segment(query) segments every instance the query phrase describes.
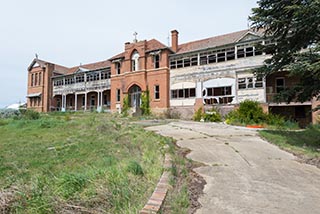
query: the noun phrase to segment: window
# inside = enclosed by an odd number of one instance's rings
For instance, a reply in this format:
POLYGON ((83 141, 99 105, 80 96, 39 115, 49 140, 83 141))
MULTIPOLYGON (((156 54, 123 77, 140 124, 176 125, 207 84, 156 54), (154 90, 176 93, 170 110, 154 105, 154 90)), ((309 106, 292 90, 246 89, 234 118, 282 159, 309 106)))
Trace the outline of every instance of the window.
POLYGON ((110 79, 111 74, 110 70, 105 70, 107 71, 102 71, 101 74, 101 80, 106 79, 110 79))
POLYGON ((170 69, 175 69, 176 67, 176 62, 177 61, 173 60, 171 61, 170 62, 170 69))
POLYGON ((76 83, 84 82, 84 75, 80 75, 82 76, 76 76, 76 83))
POLYGON ((34 74, 31 74, 31 86, 34 86, 34 74))
POLYGON ((42 73, 39 73, 39 85, 41 85, 42 77, 42 73))
POLYGON ((196 96, 196 93, 195 88, 186 88, 184 89, 179 89, 171 90, 171 99, 177 99, 192 98, 196 96))
POLYGON ((119 102, 120 102, 120 97, 121 99, 120 95, 121 97, 121 93, 120 89, 116 89, 116 101, 119 102))
POLYGON ((38 74, 36 72, 35 77, 35 81, 34 82, 36 86, 38 83, 38 74))
POLYGON ((263 78, 261 77, 256 77, 255 80, 255 88, 262 88, 263 86, 263 78))
POLYGON ((200 56, 200 65, 203 65, 208 64, 207 58, 206 54, 205 56, 200 56))
POLYGON ((227 60, 231 60, 235 59, 235 53, 234 49, 232 49, 226 52, 227 56, 227 60))
POLYGON ((238 88, 241 89, 246 89, 247 85, 246 87, 246 78, 239 78, 238 81, 238 88))
POLYGON ((276 93, 279 93, 284 90, 285 86, 285 81, 284 77, 280 77, 276 78, 276 93))
POLYGON ((154 88, 154 98, 156 99, 160 99, 160 86, 159 85, 155 85, 154 88))
POLYGON ((207 97, 214 96, 222 96, 229 95, 233 94, 231 92, 231 86, 228 86, 224 87, 218 87, 206 88, 206 93, 204 93, 204 96, 209 96, 207 97))
POLYGON ((161 55, 157 54, 155 55, 154 56, 154 68, 159 68, 160 66, 160 56, 161 55))
POLYGON ((116 62, 115 64, 116 72, 117 75, 121 74, 121 63, 120 62, 116 62))
POLYGON ((217 54, 217 58, 218 60, 216 61, 221 62, 226 61, 225 55, 227 54, 224 52, 223 53, 219 53, 217 54))
POLYGON ((243 89, 258 88, 262 88, 263 86, 263 78, 261 77, 247 77, 243 78, 239 78, 238 81, 238 89, 243 89))
POLYGON ((139 57, 140 57, 138 52, 136 51, 132 54, 131 61, 132 71, 138 71, 139 69, 139 57))

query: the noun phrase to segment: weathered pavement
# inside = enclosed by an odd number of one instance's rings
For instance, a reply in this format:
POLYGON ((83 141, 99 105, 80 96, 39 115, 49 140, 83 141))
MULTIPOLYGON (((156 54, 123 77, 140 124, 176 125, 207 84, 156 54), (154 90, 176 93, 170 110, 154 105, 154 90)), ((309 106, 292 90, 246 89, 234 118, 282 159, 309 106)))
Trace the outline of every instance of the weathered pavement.
POLYGON ((195 169, 196 172, 203 176, 207 183, 204 189, 204 194, 199 200, 202 206, 196 213, 199 214, 211 214, 216 213, 220 214, 231 213, 255 213, 286 214, 303 213, 307 214, 320 213, 320 170, 316 167, 300 163, 296 161, 294 156, 263 140, 258 136, 256 131, 238 127, 233 127, 221 124, 201 123, 181 121, 159 126, 149 127, 146 129, 154 131, 162 135, 172 137, 176 139, 179 146, 189 148, 192 152, 187 157, 193 160, 204 163, 206 166, 195 169))

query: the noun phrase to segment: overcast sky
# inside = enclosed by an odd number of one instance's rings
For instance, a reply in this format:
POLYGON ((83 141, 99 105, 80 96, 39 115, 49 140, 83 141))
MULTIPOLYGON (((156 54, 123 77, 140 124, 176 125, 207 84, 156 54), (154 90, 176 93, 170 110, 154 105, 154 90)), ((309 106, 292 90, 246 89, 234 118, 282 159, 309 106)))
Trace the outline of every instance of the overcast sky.
POLYGON ((201 0, 193 1, 163 0, 159 1, 145 0, 119 0, 115 1, 99 0, 56 0, 52 1, 46 0, 0 0, 0 69, 1 73, 0 94, 0 108, 13 103, 26 101, 27 85, 27 68, 37 53, 41 59, 69 67, 107 59, 123 51, 125 42, 133 40, 133 33, 137 31, 139 40, 150 39, 154 38, 167 45, 169 32, 174 29, 179 30, 179 43, 187 42, 245 29, 248 27, 248 17, 251 12, 251 8, 257 6, 256 0, 201 0))

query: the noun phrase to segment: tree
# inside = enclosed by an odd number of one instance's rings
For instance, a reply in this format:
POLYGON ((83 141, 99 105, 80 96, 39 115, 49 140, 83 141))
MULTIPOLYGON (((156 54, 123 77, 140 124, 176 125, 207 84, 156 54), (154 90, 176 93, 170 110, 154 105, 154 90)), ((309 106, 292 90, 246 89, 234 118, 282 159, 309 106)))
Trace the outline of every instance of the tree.
POLYGON ((272 54, 271 58, 266 60, 263 67, 256 69, 258 73, 266 75, 282 71, 288 71, 290 75, 300 77, 300 83, 293 88, 285 90, 281 95, 289 102, 295 99, 302 102, 306 101, 315 96, 320 100, 320 43, 320 0, 259 0, 257 8, 252 8, 252 14, 249 18, 253 27, 265 29, 264 33, 266 38, 272 37, 276 43, 262 47, 266 51, 272 54))

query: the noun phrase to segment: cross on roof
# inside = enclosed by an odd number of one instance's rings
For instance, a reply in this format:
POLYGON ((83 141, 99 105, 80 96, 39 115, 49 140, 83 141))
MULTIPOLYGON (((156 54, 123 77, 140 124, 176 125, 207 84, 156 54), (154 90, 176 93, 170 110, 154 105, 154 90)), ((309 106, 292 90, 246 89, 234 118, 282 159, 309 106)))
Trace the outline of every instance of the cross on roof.
POLYGON ((136 32, 133 33, 134 39, 136 42, 137 38, 138 33, 136 32))

